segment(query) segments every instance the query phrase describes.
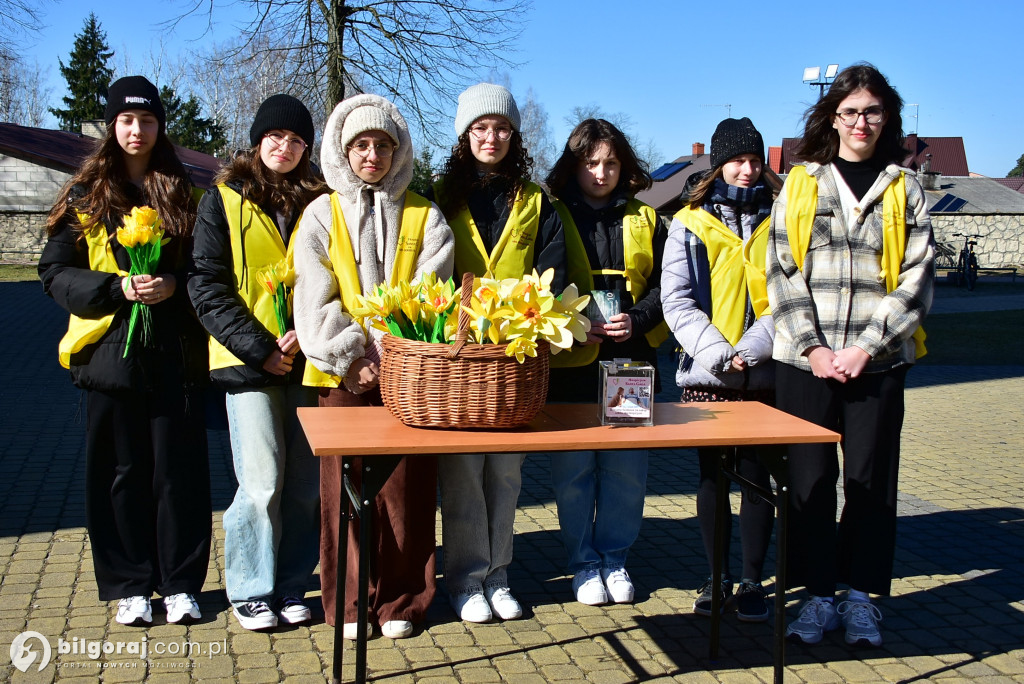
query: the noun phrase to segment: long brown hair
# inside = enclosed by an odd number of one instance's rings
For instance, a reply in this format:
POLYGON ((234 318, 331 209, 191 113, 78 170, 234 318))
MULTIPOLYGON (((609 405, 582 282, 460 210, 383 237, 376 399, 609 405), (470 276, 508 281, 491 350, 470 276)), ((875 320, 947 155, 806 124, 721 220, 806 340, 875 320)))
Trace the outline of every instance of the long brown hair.
POLYGON ((904 147, 901 112, 903 104, 902 98, 875 67, 867 63, 861 63, 849 67, 840 72, 823 98, 805 113, 805 128, 802 140, 795 153, 800 159, 824 164, 829 163, 839 154, 839 136, 833 125, 839 105, 846 97, 862 88, 882 100, 887 119, 875 147, 874 158, 885 163, 901 163, 909 153, 904 147))
POLYGON ((467 198, 478 189, 496 180, 506 180, 510 185, 510 192, 507 205, 511 208, 531 174, 534 162, 526 150, 522 137, 518 131, 513 130, 509 143, 509 151, 496 167, 481 177, 476 166, 476 160, 472 153, 468 131, 461 133, 442 171, 443 181, 443 191, 440 197, 435 198, 444 215, 450 218, 467 206, 467 198))
MULTIPOLYGON (((46 226, 48 236, 54 235, 66 219, 70 219, 77 230, 83 232, 105 220, 118 226, 122 216, 130 213, 135 203, 130 197, 128 189, 130 183, 122 149, 118 143, 115 131, 116 121, 107 126, 106 134, 94 152, 85 160, 77 173, 65 184, 48 216, 46 226), (90 226, 81 226, 75 212, 89 216, 93 222, 90 226), (85 194, 79 197, 75 187, 85 188, 85 194)), ((190 236, 195 220, 195 204, 192 200, 191 182, 162 126, 157 135, 144 176, 142 190, 144 201, 154 208, 163 220, 163 229, 169 236, 190 236)))
POLYGON ((638 158, 625 135, 615 126, 607 120, 590 118, 580 122, 571 133, 560 157, 545 180, 549 189, 555 197, 561 197, 565 188, 574 177, 581 161, 586 160, 602 142, 610 145, 621 165, 620 179, 617 188, 625 187, 628 195, 632 196, 651 187, 653 182, 644 162, 638 158))
POLYGON ((259 151, 262 142, 240 153, 221 169, 214 180, 214 184, 241 183, 241 195, 258 206, 270 206, 286 215, 302 210, 311 201, 328 190, 327 184, 314 173, 309 157, 309 147, 305 149, 296 167, 286 174, 279 174, 272 171, 262 162, 259 151))

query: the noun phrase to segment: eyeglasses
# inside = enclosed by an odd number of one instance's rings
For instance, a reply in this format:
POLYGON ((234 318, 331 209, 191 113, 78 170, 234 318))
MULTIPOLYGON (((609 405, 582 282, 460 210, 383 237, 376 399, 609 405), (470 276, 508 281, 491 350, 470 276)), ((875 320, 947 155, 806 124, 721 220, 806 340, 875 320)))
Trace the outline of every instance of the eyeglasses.
POLYGON ((885 110, 880 107, 870 107, 863 111, 859 111, 851 109, 845 109, 837 112, 836 115, 844 126, 850 127, 854 127, 857 123, 860 117, 864 116, 866 124, 875 125, 881 123, 885 114, 885 110))
POLYGON ((509 140, 512 134, 512 129, 508 127, 501 127, 493 128, 482 125, 475 125, 468 130, 478 142, 485 142, 492 133, 497 140, 504 142, 509 140))
POLYGON ((384 141, 375 144, 371 144, 363 141, 359 141, 349 146, 349 151, 355 152, 360 158, 367 158, 372 150, 375 152, 377 157, 382 158, 388 158, 392 156, 396 148, 392 142, 384 141))
POLYGON ((286 145, 294 151, 300 153, 306 149, 307 145, 305 141, 300 138, 286 136, 279 132, 276 131, 265 134, 265 138, 269 139, 273 145, 280 147, 286 145))

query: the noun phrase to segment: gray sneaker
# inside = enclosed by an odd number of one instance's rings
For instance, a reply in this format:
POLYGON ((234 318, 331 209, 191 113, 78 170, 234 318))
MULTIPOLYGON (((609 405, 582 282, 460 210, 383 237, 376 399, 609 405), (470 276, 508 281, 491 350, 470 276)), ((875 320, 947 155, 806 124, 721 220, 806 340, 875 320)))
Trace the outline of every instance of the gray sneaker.
POLYGON ((844 601, 837 607, 837 612, 846 628, 845 640, 848 645, 870 645, 878 648, 882 643, 882 638, 877 624, 883 619, 880 611, 873 603, 861 601, 844 601))
POLYGON ((825 632, 832 631, 839 628, 841 622, 835 606, 831 603, 819 597, 812 597, 802 608, 797 619, 790 623, 786 632, 786 638, 794 637, 805 644, 816 644, 821 641, 825 632))

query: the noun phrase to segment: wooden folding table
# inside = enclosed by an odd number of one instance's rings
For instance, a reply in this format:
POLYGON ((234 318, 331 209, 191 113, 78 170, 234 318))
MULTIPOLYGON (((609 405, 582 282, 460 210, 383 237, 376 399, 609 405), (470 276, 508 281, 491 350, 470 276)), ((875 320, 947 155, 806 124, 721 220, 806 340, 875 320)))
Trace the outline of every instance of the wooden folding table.
MULTIPOLYGON (((371 503, 401 458, 432 454, 549 452, 558 451, 677 448, 837 442, 840 435, 756 402, 715 402, 709 403, 655 404, 655 426, 601 426, 596 404, 550 404, 531 422, 522 428, 491 430, 447 430, 414 428, 403 425, 383 407, 298 408, 298 416, 315 456, 341 456, 343 461, 342 512, 348 510, 345 498, 360 518, 360 534, 357 615, 367 612, 369 568, 368 542, 373 523, 371 503), (356 492, 346 474, 354 457, 362 456, 361 491, 356 492)), ((347 537, 344 519, 339 527, 337 593, 338 617, 335 628, 333 682, 341 683, 343 640, 340 633, 344 619, 347 537)), ((357 621, 356 660, 356 683, 366 682, 366 620, 357 621)), ((776 611, 784 606, 784 582, 777 572, 776 611)), ((776 646, 776 681, 781 681, 783 651, 776 646)), ((713 623, 711 652, 717 651, 717 620, 713 623)), ((776 633, 777 642, 784 635, 776 633)))

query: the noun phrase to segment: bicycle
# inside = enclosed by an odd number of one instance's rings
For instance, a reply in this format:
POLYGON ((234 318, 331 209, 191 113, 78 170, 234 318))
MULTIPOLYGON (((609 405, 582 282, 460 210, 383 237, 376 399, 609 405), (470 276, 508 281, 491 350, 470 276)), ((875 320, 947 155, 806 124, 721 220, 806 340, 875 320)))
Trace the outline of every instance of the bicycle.
POLYGON ((974 248, 978 241, 970 239, 983 237, 980 235, 971 235, 958 233, 954 233, 953 237, 964 237, 964 245, 961 250, 958 257, 955 273, 956 282, 958 286, 964 285, 969 291, 973 291, 978 277, 978 263, 974 248))

